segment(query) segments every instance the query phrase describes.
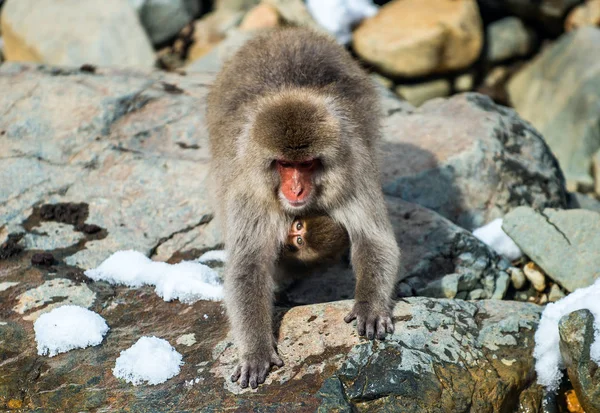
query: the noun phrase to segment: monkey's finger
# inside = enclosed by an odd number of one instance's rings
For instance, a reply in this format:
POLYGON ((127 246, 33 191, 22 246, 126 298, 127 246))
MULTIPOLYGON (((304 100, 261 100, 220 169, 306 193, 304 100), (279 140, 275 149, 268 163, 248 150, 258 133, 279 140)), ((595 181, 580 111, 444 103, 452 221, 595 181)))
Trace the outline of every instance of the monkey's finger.
POLYGON ((350 312, 344 317, 344 321, 347 323, 349 323, 357 318, 356 313, 352 312, 350 312))
POLYGON ((394 325, 393 320, 389 317, 387 317, 386 320, 386 327, 387 333, 393 334, 394 332, 394 325))
POLYGON ((261 384, 265 382, 267 374, 268 374, 270 367, 271 366, 267 363, 266 363, 262 365, 258 373, 258 383, 261 384))
POLYGON ((231 376, 231 380, 232 382, 236 382, 239 378, 241 374, 241 367, 239 364, 235 369, 232 375, 231 376))
POLYGON ((244 363, 241 370, 240 386, 243 388, 247 388, 248 387, 249 373, 249 368, 248 364, 244 363))
POLYGON ((249 382, 250 386, 252 389, 256 389, 258 386, 258 370, 257 366, 252 366, 250 373, 250 377, 249 382))
POLYGON ((365 321, 364 317, 359 316, 355 319, 357 319, 357 329, 359 336, 364 336, 366 327, 365 325, 366 319, 365 321))
POLYGON ((386 333, 386 322, 385 318, 379 317, 377 321, 377 337, 380 341, 381 340, 385 339, 386 333))
POLYGON ((272 364, 278 366, 276 367, 281 367, 284 365, 283 361, 277 354, 273 354, 271 357, 271 362, 272 364))
POLYGON ((374 338, 375 332, 375 328, 376 320, 372 318, 369 318, 366 323, 366 334, 367 338, 371 340, 374 338))

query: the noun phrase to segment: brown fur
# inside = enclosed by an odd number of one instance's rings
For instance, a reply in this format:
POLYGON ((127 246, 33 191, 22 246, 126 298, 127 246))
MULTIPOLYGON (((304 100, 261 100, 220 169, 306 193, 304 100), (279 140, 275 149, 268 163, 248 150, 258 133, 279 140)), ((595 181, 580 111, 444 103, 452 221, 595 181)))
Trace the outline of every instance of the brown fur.
POLYGON ((275 272, 284 243, 294 216, 327 215, 347 232, 351 246, 351 260, 357 279, 354 308, 345 321, 356 319, 359 334, 382 338, 394 329, 391 319, 392 294, 399 266, 399 252, 391 227, 381 189, 374 143, 379 136, 379 116, 378 97, 373 84, 347 52, 328 37, 303 29, 283 29, 259 35, 245 44, 223 68, 209 93, 207 115, 213 163, 213 183, 229 256, 225 274, 225 303, 241 361, 231 379, 253 387, 263 382, 272 364, 282 365, 274 344, 272 326, 272 302, 275 272), (292 208, 280 193, 280 178, 274 164, 279 157, 288 160, 318 159, 320 168, 314 173, 311 196, 304 207, 292 208))

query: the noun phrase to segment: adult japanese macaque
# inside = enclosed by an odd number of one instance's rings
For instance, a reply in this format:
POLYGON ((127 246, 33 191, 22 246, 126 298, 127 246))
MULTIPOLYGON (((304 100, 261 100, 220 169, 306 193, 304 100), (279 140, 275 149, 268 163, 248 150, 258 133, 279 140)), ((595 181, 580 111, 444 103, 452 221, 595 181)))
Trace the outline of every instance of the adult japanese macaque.
POLYGON ((315 216, 311 217, 298 218, 293 221, 285 243, 282 260, 287 261, 292 265, 296 263, 307 268, 323 264, 331 264, 340 261, 342 257, 346 252, 349 246, 349 239, 345 229, 328 216, 315 216))
POLYGON ((392 295, 398 272, 400 254, 392 229, 382 193, 375 146, 380 134, 380 110, 375 86, 348 53, 328 37, 305 29, 294 28, 269 31, 248 41, 225 65, 215 81, 208 97, 207 118, 211 145, 213 182, 228 256, 225 272, 225 302, 240 360, 231 377, 242 386, 255 388, 264 381, 272 365, 283 366, 273 334, 272 307, 275 270, 294 219, 300 217, 326 215, 345 229, 350 240, 351 263, 356 277, 355 302, 345 321, 356 320, 358 334, 381 339, 394 330, 391 315, 393 302, 392 295))

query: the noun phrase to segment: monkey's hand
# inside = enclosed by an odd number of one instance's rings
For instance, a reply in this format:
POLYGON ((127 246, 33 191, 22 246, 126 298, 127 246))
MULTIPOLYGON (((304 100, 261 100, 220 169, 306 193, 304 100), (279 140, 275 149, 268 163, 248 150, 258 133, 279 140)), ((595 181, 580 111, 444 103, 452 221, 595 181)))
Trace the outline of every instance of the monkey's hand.
POLYGON ((394 332, 394 324, 393 324, 390 311, 386 309, 377 308, 366 302, 356 302, 354 305, 352 310, 345 316, 344 321, 348 323, 356 319, 357 323, 357 331, 360 336, 367 336, 368 339, 373 339, 376 337, 381 340, 385 338, 386 332, 390 334, 394 332))
POLYGON ((251 388, 256 389, 258 385, 264 383, 266 377, 269 372, 272 365, 280 367, 284 364, 282 360, 277 354, 273 348, 270 352, 261 352, 244 356, 234 371, 231 377, 231 381, 234 382, 239 381, 241 388, 247 388, 249 383, 251 388))

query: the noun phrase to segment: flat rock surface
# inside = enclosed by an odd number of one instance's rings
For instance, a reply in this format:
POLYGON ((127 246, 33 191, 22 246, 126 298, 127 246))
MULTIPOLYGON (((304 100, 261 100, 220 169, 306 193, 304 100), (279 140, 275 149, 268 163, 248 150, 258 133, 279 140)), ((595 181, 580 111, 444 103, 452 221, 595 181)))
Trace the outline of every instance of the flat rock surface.
POLYGON ((600 277, 600 224, 600 213, 581 209, 565 210, 545 209, 539 212, 527 207, 520 207, 510 212, 505 218, 503 225, 503 229, 532 260, 541 267, 548 276, 571 292, 578 288, 587 287, 600 277))
POLYGON ((414 298, 398 302, 394 314, 396 332, 388 341, 372 343, 357 336, 354 327, 343 322, 343 316, 352 307, 350 301, 286 308, 277 310, 279 352, 287 365, 268 376, 267 384, 256 391, 242 390, 227 379, 235 363, 235 349, 231 344, 222 303, 201 301, 192 305, 162 301, 150 288, 130 289, 90 281, 78 271, 61 265, 45 268, 34 267, 25 260, 12 259, 3 265, 2 280, 18 280, 18 284, 0 291, 0 353, 3 359, 0 374, 0 407, 11 405, 38 412, 75 412, 102 409, 113 411, 222 411, 228 409, 274 411, 329 411, 333 409, 367 411, 396 410, 430 412, 444 411, 467 412, 476 405, 478 411, 496 411, 501 406, 518 407, 520 393, 529 387, 533 371, 533 336, 541 309, 534 304, 494 301, 471 302, 414 298), (98 347, 70 351, 51 358, 37 355, 31 317, 46 302, 77 301, 83 290, 92 300, 78 302, 103 316, 111 330, 98 347), (115 378, 111 372, 118 354, 145 334, 167 339, 183 356, 184 364, 179 375, 158 386, 133 386, 115 378), (39 306, 16 311, 24 294, 50 282, 70 286, 53 299, 49 292, 38 295, 39 306))

